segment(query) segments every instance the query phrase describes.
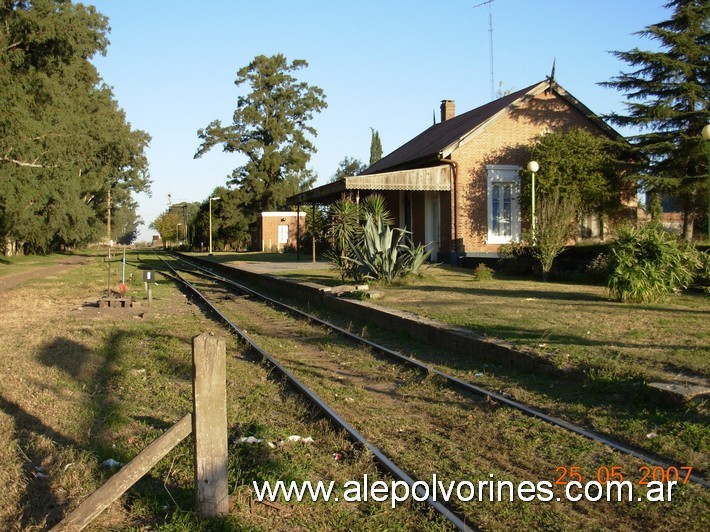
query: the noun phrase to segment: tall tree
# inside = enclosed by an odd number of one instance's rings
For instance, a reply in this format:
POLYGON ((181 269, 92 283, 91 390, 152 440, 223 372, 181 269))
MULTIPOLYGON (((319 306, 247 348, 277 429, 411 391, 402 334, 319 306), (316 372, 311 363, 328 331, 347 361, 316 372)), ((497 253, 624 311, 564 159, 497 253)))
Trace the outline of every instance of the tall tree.
POLYGON ((630 139, 636 151, 639 170, 644 176, 648 188, 653 191, 666 191, 677 195, 681 202, 684 216, 683 230, 685 239, 692 239, 693 223, 707 200, 705 149, 700 134, 702 127, 710 121, 708 102, 710 98, 710 2, 706 0, 672 0, 664 6, 673 11, 670 19, 647 27, 636 34, 658 42, 662 50, 654 52, 637 49, 611 52, 634 69, 600 84, 626 93, 626 114, 612 114, 608 118, 619 125, 639 128, 641 132, 630 139))
POLYGON ((179 229, 180 217, 178 213, 168 209, 160 214, 149 226, 149 227, 158 231, 161 239, 166 246, 170 242, 177 246, 179 235, 179 229))
POLYGON ((208 246, 209 238, 209 197, 219 197, 220 201, 212 201, 212 218, 213 244, 216 249, 246 250, 251 240, 251 235, 249 231, 249 224, 256 221, 244 213, 242 206, 243 197, 239 189, 230 189, 223 186, 218 186, 212 192, 196 209, 189 222, 191 228, 190 232, 191 244, 194 248, 204 249, 208 246))
MULTIPOLYGON (((625 178, 625 169, 622 163, 626 155, 627 145, 613 142, 610 138, 592 133, 584 129, 577 128, 567 131, 556 131, 537 136, 529 157, 538 162, 541 167, 537 173, 536 195, 554 196, 558 193, 567 201, 573 204, 579 212, 587 214, 597 214, 602 221, 606 215, 614 215, 622 206, 622 202, 631 198, 635 192, 635 181, 625 178)), ((522 185, 524 197, 531 197, 531 179, 524 179, 522 185)))
POLYGON ((382 158, 383 152, 382 146, 378 130, 371 128, 371 137, 370 158, 369 162, 370 166, 377 162, 382 158))
POLYGON ((0 3, 0 97, 0 238, 5 242, 5 254, 12 254, 15 250, 44 251, 64 245, 84 244, 106 234, 106 220, 109 192, 113 193, 113 208, 136 210, 130 193, 148 189, 147 161, 144 152, 150 137, 142 131, 132 130, 118 106, 109 87, 105 86, 90 59, 97 53, 106 53, 108 21, 92 7, 61 0, 8 0, 0 3))
POLYGON ((239 96, 231 125, 224 126, 218 119, 198 131, 198 136, 202 142, 194 157, 199 158, 215 146, 220 144, 225 152, 244 154, 248 162, 233 171, 229 183, 237 186, 240 207, 248 218, 253 218, 258 212, 283 208, 286 197, 306 189, 315 181, 315 175, 305 167, 316 149, 309 137, 317 134, 315 128, 309 125, 315 114, 327 107, 323 91, 319 88, 297 80, 292 74, 308 65, 306 61, 298 59, 289 63, 281 53, 270 57, 259 55, 248 65, 238 70, 235 82, 236 86, 247 85, 251 91, 245 96, 239 96))

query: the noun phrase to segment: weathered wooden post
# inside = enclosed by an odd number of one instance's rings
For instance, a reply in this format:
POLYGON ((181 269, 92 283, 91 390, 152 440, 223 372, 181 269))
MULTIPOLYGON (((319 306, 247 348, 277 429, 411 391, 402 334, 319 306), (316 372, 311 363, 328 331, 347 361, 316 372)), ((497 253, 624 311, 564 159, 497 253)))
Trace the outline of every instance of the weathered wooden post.
POLYGON ((228 454, 227 441, 226 384, 226 342, 224 337, 207 334, 203 334, 193 338, 193 396, 194 406, 193 425, 195 465, 196 509, 199 516, 205 518, 213 518, 226 515, 229 511, 227 476, 227 460, 228 454))
POLYGON ((147 473, 176 446, 191 433, 193 423, 191 414, 188 414, 149 445, 135 458, 116 473, 104 484, 86 499, 72 512, 53 528, 51 532, 77 532, 82 530, 87 526, 104 510, 115 501, 147 473))
POLYGON ((316 206, 314 202, 312 209, 312 263, 316 263, 316 206))

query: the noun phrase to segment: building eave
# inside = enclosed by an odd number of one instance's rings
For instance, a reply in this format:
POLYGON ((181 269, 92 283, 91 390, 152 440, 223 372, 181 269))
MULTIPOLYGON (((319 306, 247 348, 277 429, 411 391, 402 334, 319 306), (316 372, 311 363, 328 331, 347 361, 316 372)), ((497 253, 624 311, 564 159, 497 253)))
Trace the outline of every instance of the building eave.
POLYGON ((413 191, 451 191, 451 169, 449 165, 439 165, 395 171, 345 177, 339 181, 318 187, 290 197, 287 200, 290 205, 324 205, 332 203, 351 191, 388 191, 392 190, 413 191))

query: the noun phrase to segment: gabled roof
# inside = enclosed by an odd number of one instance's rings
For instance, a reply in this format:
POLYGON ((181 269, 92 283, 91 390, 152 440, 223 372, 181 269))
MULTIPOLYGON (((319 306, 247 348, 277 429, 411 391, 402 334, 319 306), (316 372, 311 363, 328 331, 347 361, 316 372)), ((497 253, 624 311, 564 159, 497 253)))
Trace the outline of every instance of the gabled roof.
POLYGON ((447 157, 461 144, 497 118, 515 109, 544 91, 550 90, 565 100, 587 118, 609 137, 620 138, 620 134, 599 118, 588 108, 564 89, 552 78, 540 82, 500 98, 474 109, 430 127, 392 152, 357 176, 350 177, 289 197, 288 204, 326 204, 333 201, 349 190, 385 190, 389 189, 406 190, 445 190, 446 174, 440 166, 440 160, 447 157), (424 170, 425 174, 420 175, 412 169, 424 170), (365 179, 368 175, 375 179, 365 179))
POLYGON ((473 132, 483 126, 498 115, 534 96, 545 90, 551 90, 563 98, 585 115, 607 134, 613 137, 621 136, 595 115, 585 106, 555 82, 548 79, 507 95, 474 109, 437 124, 433 125, 365 170, 361 175, 364 175, 434 163, 440 159, 449 155, 456 146, 473 132))

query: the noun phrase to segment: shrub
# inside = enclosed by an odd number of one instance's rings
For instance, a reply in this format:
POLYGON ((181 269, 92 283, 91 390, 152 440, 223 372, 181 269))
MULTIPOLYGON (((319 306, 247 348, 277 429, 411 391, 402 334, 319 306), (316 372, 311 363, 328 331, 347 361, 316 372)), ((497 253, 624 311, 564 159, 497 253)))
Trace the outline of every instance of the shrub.
POLYGON ((531 253, 533 257, 539 260, 543 274, 543 280, 547 281, 555 258, 564 250, 567 243, 575 233, 576 227, 575 215, 577 208, 576 202, 568 196, 561 196, 558 190, 554 194, 540 195, 537 219, 537 229, 531 247, 531 253))
POLYGON ((492 280, 494 271, 483 263, 479 263, 473 270, 473 276, 474 280, 479 281, 483 281, 492 280))
POLYGON ((701 267, 695 281, 706 293, 710 294, 710 253, 706 252, 699 252, 700 257, 701 267))
POLYGON ((513 275, 528 275, 532 273, 536 261, 531 257, 530 249, 525 243, 512 243, 500 245, 498 253, 499 259, 500 271, 506 274, 513 275))
POLYGON ((344 282, 349 279, 359 283, 366 279, 380 280, 389 283, 401 276, 418 273, 430 255, 425 246, 413 244, 408 231, 397 228, 393 229, 389 227, 393 222, 382 195, 374 194, 369 196, 359 205, 347 197, 337 202, 330 209, 328 229, 328 237, 332 247, 325 255, 332 263, 344 282))
POLYGON ((364 229, 366 218, 371 218, 375 224, 388 225, 393 222, 383 197, 378 194, 374 194, 364 199, 360 205, 349 198, 344 198, 334 203, 329 210, 329 220, 327 224, 327 236, 331 247, 324 255, 339 273, 343 282, 350 278, 356 282, 361 282, 363 278, 360 266, 356 259, 359 253, 357 249, 364 245, 364 229))
POLYGON ((352 262, 353 252, 348 243, 353 241, 357 242, 361 233, 359 207, 351 200, 347 198, 336 202, 331 208, 329 213, 328 238, 332 247, 325 255, 339 272, 343 283, 349 277, 353 276, 357 269, 357 265, 352 262))
POLYGON ((612 272, 609 278, 608 286, 610 297, 623 302, 653 302, 663 300, 669 293, 686 287, 691 284, 702 267, 701 255, 693 246, 685 241, 671 235, 658 223, 650 223, 638 229, 630 229, 622 230, 616 243, 611 247, 609 260, 612 272))

